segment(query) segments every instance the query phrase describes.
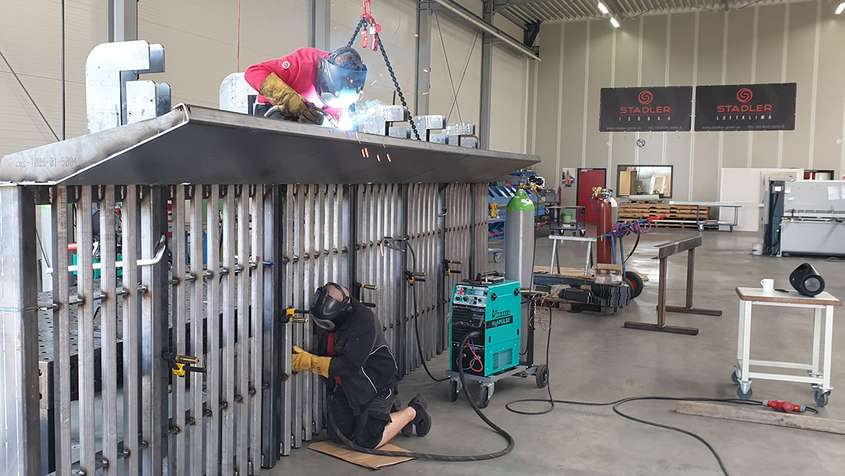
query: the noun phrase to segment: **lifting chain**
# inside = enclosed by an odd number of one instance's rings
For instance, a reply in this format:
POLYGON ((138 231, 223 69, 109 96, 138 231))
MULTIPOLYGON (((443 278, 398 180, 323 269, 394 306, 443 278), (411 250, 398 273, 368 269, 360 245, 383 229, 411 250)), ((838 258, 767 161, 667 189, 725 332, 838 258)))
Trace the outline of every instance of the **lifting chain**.
MULTIPOLYGON (((372 15, 371 8, 371 0, 363 0, 363 9, 362 16, 346 46, 351 48, 359 34, 362 33, 362 47, 366 48, 368 47, 374 51, 378 49, 382 56, 386 67, 389 73, 396 92, 402 105, 406 110, 410 111, 405 97, 399 83, 392 65, 380 38, 380 32, 381 28, 372 15)), ((417 141, 422 141, 412 114, 410 114, 409 122, 413 133, 417 141)))

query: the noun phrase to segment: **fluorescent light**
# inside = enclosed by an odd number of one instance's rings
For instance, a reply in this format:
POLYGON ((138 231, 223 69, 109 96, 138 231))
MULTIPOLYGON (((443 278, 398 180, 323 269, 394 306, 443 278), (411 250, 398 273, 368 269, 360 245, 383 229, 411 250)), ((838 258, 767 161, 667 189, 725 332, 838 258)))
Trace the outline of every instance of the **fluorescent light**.
POLYGON ((607 15, 609 14, 609 10, 605 4, 603 2, 599 1, 597 4, 597 8, 598 8, 602 15, 607 15))
POLYGON ((615 17, 611 16, 609 21, 613 27, 614 28, 618 28, 620 27, 620 23, 619 22, 615 17))
POLYGON ((845 12, 845 0, 841 1, 840 1, 836 7, 835 12, 836 15, 844 14, 842 13, 845 12))

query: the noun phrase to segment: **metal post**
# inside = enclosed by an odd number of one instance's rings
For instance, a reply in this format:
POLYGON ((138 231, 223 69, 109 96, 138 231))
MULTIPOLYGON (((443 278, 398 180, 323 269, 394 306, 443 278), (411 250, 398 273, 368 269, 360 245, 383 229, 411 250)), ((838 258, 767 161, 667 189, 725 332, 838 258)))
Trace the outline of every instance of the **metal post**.
POLYGON ((108 0, 108 38, 109 42, 129 41, 138 39, 138 0, 108 0))
MULTIPOLYGON (((168 425, 167 412, 167 381, 169 372, 162 357, 168 350, 167 286, 166 260, 157 264, 143 267, 141 271, 141 279, 143 292, 141 298, 141 384, 142 474, 155 476, 162 475, 162 462, 166 452, 164 437, 168 425)), ((166 200, 164 187, 155 186, 147 189, 142 201, 141 214, 141 248, 142 258, 151 259, 155 254, 159 239, 167 228, 165 206, 166 200)))
POLYGON ((659 259, 659 288, 657 310, 657 325, 660 327, 666 327, 666 322, 665 316, 666 312, 666 296, 668 276, 668 257, 659 259))
POLYGON ((438 338, 437 353, 443 352, 446 349, 448 334, 445 324, 446 322, 446 311, 448 299, 450 291, 446 289, 447 275, 449 271, 449 265, 445 262, 449 259, 446 253, 446 239, 445 184, 437 184, 436 217, 437 263, 440 263, 437 267, 437 291, 436 316, 438 327, 438 338))
POLYGON ((53 245, 53 302, 56 306, 53 313, 54 323, 54 344, 53 387, 56 410, 54 421, 55 443, 56 452, 54 465, 58 475, 63 476, 69 474, 71 463, 71 427, 63 423, 71 420, 70 333, 69 285, 70 275, 66 272, 68 265, 68 238, 69 233, 68 190, 66 186, 55 187, 52 208, 52 228, 55 234, 53 245))
POLYGON ((311 0, 310 12, 311 16, 310 43, 312 47, 324 50, 331 50, 331 45, 330 37, 331 29, 331 4, 330 0, 311 0))
POLYGON ((36 242, 32 238, 35 234, 35 203, 32 194, 28 189, 18 186, 0 186, 0 259, 3 264, 3 285, 0 290, 0 372, 3 376, 0 402, 2 409, 0 439, 0 463, 4 472, 28 476, 40 474, 41 447, 39 421, 38 342, 36 242))
POLYGON ((416 65, 415 82, 416 86, 415 103, 415 115, 427 115, 429 112, 429 101, 431 85, 430 79, 431 63, 431 43, 432 9, 430 0, 418 0, 417 5, 416 46, 416 65))
POLYGON ((278 459, 279 453, 289 455, 291 447, 291 386, 286 373, 290 363, 289 349, 291 338, 289 327, 281 324, 282 291, 285 287, 283 268, 287 268, 291 264, 282 265, 282 251, 287 245, 290 237, 282 232, 287 217, 281 195, 286 192, 279 186, 266 187, 264 196, 256 199, 263 199, 263 216, 255 219, 263 221, 264 233, 262 239, 262 259, 259 263, 258 271, 263 272, 263 362, 261 387, 262 397, 262 458, 261 465, 265 468, 272 468, 278 459))
POLYGON ((695 248, 688 250, 688 255, 686 288, 686 309, 692 309, 693 305, 693 290, 694 274, 695 252, 695 248))
POLYGON ((140 342, 139 297, 137 260, 138 254, 137 241, 138 237, 137 212, 137 203, 138 191, 135 185, 127 185, 121 209, 122 255, 123 262, 122 273, 122 286, 126 293, 122 301, 123 333, 123 369, 124 377, 123 392, 125 425, 124 430, 123 448, 126 461, 128 475, 133 476, 140 474, 140 458, 142 452, 139 441, 141 432, 140 421, 140 342))
POLYGON ((101 352, 102 360, 101 381, 103 409, 102 417, 103 437, 102 463, 105 467, 104 475, 116 475, 118 471, 117 396, 117 331, 116 254, 115 219, 115 186, 109 185, 104 188, 103 198, 100 203, 100 285, 103 296, 101 304, 101 352))
MULTIPOLYGON (((176 185, 174 190, 172 211, 173 217, 173 244, 171 248, 172 260, 173 303, 174 309, 173 333, 174 353, 181 355, 187 354, 187 344, 186 327, 187 323, 186 288, 186 248, 185 185, 176 185)), ((169 462, 169 475, 187 475, 185 412, 187 407, 185 388, 185 378, 173 376, 172 381, 172 400, 174 432, 170 433, 169 462)), ((196 350, 192 349, 193 355, 197 355, 196 350)))
MULTIPOLYGON (((481 94, 479 124, 479 146, 483 149, 489 149, 490 145, 490 137, 492 82, 492 64, 493 36, 486 32, 482 33, 482 53, 481 76, 481 94)), ((483 5, 483 19, 489 24, 493 24, 495 9, 495 0, 484 0, 483 5)))
POLYGON ((94 349, 94 316, 96 305, 94 298, 92 210, 92 186, 82 186, 76 210, 77 222, 77 293, 80 301, 77 306, 78 328, 78 357, 77 361, 80 434, 80 470, 93 475, 96 465, 95 461, 96 447, 94 400, 95 396, 94 349))
MULTIPOLYGON (((409 314, 408 301, 410 292, 404 278, 405 271, 408 270, 409 262, 408 253, 407 251, 398 255, 399 265, 397 269, 397 283, 399 292, 397 293, 395 318, 396 336, 395 341, 390 343, 394 346, 394 350, 398 350, 406 340, 406 336, 407 330, 404 324, 407 320, 409 314)), ((412 185, 401 185, 399 192, 399 207, 397 215, 398 223, 399 237, 407 238, 410 243, 409 228, 409 189, 412 185)), ((396 358, 400 361, 396 364, 400 370, 400 376, 402 373, 401 369, 406 369, 405 356, 403 352, 396 352, 396 358)))

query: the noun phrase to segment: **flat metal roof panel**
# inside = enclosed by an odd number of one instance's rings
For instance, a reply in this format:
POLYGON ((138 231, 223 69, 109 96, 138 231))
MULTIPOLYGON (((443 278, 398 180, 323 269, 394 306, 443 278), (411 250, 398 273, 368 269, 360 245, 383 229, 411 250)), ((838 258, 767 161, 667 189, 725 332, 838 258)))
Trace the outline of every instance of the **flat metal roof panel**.
MULTIPOLYGON (((310 183, 320 184, 489 182, 515 170, 528 167, 540 161, 536 156, 450 146, 374 135, 345 132, 329 128, 261 118, 193 105, 179 105, 173 110, 185 116, 170 119, 165 130, 150 128, 142 133, 126 125, 127 133, 133 132, 132 144, 127 147, 126 140, 120 141, 120 148, 104 157, 77 157, 71 162, 81 166, 62 169, 40 180, 71 185, 208 183, 255 184, 310 183)), ((85 155, 90 148, 102 153, 101 148, 84 147, 86 138, 103 144, 102 134, 120 135, 120 129, 80 137, 72 149, 63 146, 66 141, 19 153, 28 159, 20 162, 50 162, 49 157, 67 156, 70 152, 85 155)), ((16 153, 3 158, 4 166, 14 162, 16 153)))

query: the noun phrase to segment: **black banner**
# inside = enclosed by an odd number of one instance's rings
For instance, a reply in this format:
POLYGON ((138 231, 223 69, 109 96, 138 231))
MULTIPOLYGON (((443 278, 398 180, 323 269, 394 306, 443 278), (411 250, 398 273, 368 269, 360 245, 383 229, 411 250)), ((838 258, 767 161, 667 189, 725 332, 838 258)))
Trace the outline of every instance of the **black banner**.
POLYGON ((635 88, 601 88, 601 99, 600 132, 676 131, 689 131, 691 127, 692 99, 692 87, 639 87, 635 88))
POLYGON ((767 130, 795 130, 796 97, 797 83, 786 83, 784 84, 766 84, 711 86, 697 86, 696 91, 696 110, 695 131, 744 131, 767 130))

